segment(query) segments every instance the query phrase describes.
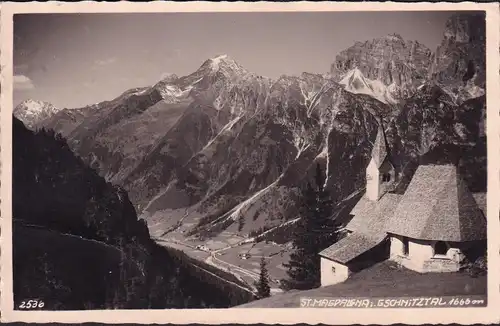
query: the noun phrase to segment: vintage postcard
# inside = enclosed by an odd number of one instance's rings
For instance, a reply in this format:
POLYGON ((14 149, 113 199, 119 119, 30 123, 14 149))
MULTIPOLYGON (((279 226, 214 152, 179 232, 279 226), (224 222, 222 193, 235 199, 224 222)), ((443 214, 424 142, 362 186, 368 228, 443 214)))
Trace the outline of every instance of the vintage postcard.
POLYGON ((149 323, 271 323, 380 324, 403 323, 489 323, 499 320, 499 126, 499 13, 497 4, 293 3, 7 3, 2 4, 1 185, 1 299, 2 321, 149 323))

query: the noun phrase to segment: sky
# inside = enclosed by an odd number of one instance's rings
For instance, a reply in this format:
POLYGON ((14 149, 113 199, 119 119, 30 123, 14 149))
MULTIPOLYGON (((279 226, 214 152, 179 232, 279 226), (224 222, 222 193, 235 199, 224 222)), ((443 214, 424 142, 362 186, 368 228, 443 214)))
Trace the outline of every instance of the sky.
POLYGON ((227 54, 248 70, 261 75, 274 78, 284 75, 297 75, 303 72, 326 73, 339 52, 351 46, 357 41, 364 41, 398 32, 405 40, 417 40, 434 51, 442 39, 446 21, 452 12, 284 12, 279 13, 141 13, 35 14, 15 15, 14 23, 14 106, 26 99, 47 101, 58 107, 75 108, 114 98, 130 88, 152 85, 161 79, 165 74, 172 73, 182 76, 193 72, 206 60, 221 54, 227 54))

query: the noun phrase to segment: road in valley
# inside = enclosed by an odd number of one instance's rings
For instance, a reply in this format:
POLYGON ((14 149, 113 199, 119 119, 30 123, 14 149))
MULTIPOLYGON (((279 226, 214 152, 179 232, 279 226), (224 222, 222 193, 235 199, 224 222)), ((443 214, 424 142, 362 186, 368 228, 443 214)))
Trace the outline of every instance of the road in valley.
MULTIPOLYGON (((211 250, 202 248, 173 238, 155 238, 155 241, 161 245, 170 246, 174 248, 184 247, 188 251, 192 251, 190 257, 201 260, 199 255, 193 255, 193 253, 197 251, 209 255, 204 261, 204 262, 213 266, 223 271, 230 273, 249 286, 254 289, 255 285, 254 284, 260 277, 259 273, 228 262, 223 260, 218 257, 219 254, 225 251, 243 245, 239 243, 215 250, 211 251, 211 250)), ((275 293, 281 292, 281 289, 277 288, 272 288, 270 292, 275 293)))

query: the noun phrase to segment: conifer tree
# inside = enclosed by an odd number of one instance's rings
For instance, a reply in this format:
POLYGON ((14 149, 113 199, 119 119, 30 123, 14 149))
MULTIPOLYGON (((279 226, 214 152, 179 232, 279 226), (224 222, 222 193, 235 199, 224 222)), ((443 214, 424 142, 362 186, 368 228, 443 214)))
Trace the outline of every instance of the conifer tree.
POLYGON ((284 265, 288 268, 288 279, 284 280, 283 286, 286 290, 295 289, 303 290, 318 287, 320 284, 320 261, 319 252, 326 248, 337 241, 337 233, 338 228, 335 222, 331 218, 333 206, 329 193, 324 186, 326 180, 318 163, 316 167, 315 186, 308 183, 304 191, 301 196, 300 219, 298 222, 293 234, 293 246, 295 250, 291 255, 289 263, 284 265))
POLYGON ((257 296, 260 298, 265 298, 270 296, 269 273, 268 275, 267 265, 264 257, 261 258, 260 267, 260 276, 258 282, 256 283, 257 291, 257 296))
POLYGON ((242 231, 245 224, 245 220, 244 220, 243 216, 241 216, 238 221, 238 232, 241 232, 242 231))

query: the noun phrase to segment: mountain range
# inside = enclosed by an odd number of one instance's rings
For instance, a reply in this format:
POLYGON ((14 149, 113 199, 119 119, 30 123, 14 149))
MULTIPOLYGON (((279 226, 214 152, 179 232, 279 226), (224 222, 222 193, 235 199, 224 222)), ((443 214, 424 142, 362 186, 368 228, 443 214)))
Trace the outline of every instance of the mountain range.
POLYGON ((124 188, 141 217, 148 221, 152 234, 160 235, 172 229, 182 229, 187 236, 215 237, 223 231, 230 231, 245 237, 264 235, 269 240, 286 242, 286 231, 296 217, 296 194, 311 178, 316 162, 326 171, 326 186, 337 206, 334 216, 342 219, 348 199, 363 193, 364 170, 369 160, 378 125, 383 124, 400 181, 399 190, 403 190, 418 164, 425 162, 454 162, 460 166, 472 190, 484 192, 486 185, 485 17, 480 14, 463 13, 454 15, 448 20, 441 44, 433 51, 417 41, 408 41, 396 34, 357 43, 338 54, 324 74, 304 73, 298 76, 283 76, 273 79, 251 73, 226 54, 206 60, 194 73, 185 76, 169 75, 152 86, 128 90, 115 99, 82 108, 58 109, 50 104, 29 100, 16 107, 13 114, 31 129, 52 129, 66 138, 71 149, 108 181, 124 188))

